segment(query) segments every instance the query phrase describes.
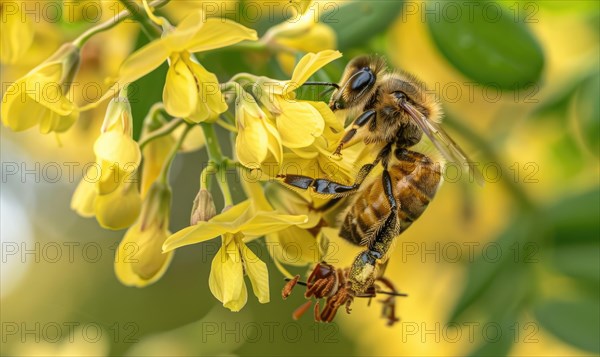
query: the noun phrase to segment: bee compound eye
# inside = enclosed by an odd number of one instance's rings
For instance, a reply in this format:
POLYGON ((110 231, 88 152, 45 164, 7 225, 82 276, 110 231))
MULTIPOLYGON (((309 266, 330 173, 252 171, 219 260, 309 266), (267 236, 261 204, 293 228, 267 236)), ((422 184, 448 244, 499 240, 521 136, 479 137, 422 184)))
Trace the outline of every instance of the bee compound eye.
POLYGON ((354 79, 351 84, 351 89, 355 91, 358 90, 362 90, 367 87, 369 87, 373 85, 375 81, 375 76, 369 67, 365 67, 355 74, 354 79))
POLYGON ((394 92, 393 95, 400 101, 405 101, 407 98, 406 94, 404 92, 398 91, 396 92, 394 92))

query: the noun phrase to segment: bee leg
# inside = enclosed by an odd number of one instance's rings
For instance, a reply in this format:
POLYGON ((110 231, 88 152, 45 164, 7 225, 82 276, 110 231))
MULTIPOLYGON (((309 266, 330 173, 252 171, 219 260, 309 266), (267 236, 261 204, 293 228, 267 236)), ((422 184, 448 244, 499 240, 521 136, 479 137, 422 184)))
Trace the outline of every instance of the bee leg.
POLYGON ((390 205, 390 209, 392 214, 395 214, 398 207, 396 200, 393 193, 393 184, 391 180, 391 177, 388 170, 386 168, 383 172, 382 176, 384 192, 387 198, 390 205))
POLYGON ((376 117, 376 112, 373 108, 364 112, 354 120, 353 124, 350 128, 346 133, 340 142, 333 155, 341 155, 341 151, 344 145, 351 141, 356 134, 359 129, 364 126, 376 117))
POLYGON ((383 189, 390 205, 390 213, 369 243, 368 247, 370 251, 377 254, 379 259, 383 259, 386 255, 393 244, 393 242, 396 237, 400 233, 399 229, 398 212, 399 206, 394 196, 392 183, 390 175, 387 169, 383 171, 382 177, 383 189))
POLYGON ((351 185, 346 185, 325 179, 313 178, 308 176, 298 175, 288 175, 284 174, 276 176, 283 180, 284 183, 299 189, 306 190, 310 188, 313 188, 315 192, 324 195, 341 196, 349 194, 357 191, 364 180, 375 166, 380 159, 378 158, 375 163, 363 165, 359 171, 355 182, 351 185))

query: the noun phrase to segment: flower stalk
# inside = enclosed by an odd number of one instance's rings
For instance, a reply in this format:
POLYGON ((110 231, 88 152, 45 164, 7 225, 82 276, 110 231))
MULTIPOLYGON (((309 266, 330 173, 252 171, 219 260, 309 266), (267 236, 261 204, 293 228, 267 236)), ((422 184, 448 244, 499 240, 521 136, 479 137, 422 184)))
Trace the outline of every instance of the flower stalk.
MULTIPOLYGON (((132 12, 129 10, 124 10, 119 13, 113 18, 105 22, 99 24, 87 30, 73 41, 73 44, 80 48, 92 37, 97 34, 111 29, 126 20, 134 17, 132 12)), ((149 6, 156 9, 161 7, 167 4, 171 0, 156 0, 149 4, 149 6)))
MULTIPOLYGON (((206 140, 206 146, 209 158, 209 167, 213 166, 217 171, 213 174, 217 174, 220 179, 217 180, 220 189, 223 195, 225 206, 232 205, 233 201, 230 189, 224 171, 226 168, 226 163, 228 159, 223 157, 213 125, 208 123, 200 123, 206 140)), ((207 174, 212 174, 212 172, 207 172, 207 174)))

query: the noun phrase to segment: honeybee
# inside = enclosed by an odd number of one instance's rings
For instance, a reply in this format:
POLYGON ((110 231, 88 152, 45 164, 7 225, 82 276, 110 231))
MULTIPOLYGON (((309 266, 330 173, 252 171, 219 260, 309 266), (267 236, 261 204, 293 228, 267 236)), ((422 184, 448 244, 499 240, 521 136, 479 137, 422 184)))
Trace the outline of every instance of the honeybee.
POLYGON ((424 154, 410 150, 426 135, 446 160, 454 162, 469 171, 479 183, 484 182, 481 175, 463 152, 438 124, 441 118, 441 109, 437 99, 427 91, 425 85, 410 74, 389 71, 382 57, 362 56, 351 60, 346 67, 340 83, 336 85, 328 105, 334 111, 346 111, 353 122, 346 130, 333 155, 341 155, 344 148, 362 140, 376 155, 375 160, 361 167, 354 184, 346 185, 326 179, 299 175, 281 175, 283 183, 295 189, 312 190, 318 194, 333 197, 352 195, 352 203, 346 212, 338 235, 354 244, 365 247, 357 256, 347 272, 345 288, 350 296, 365 296, 379 277, 378 268, 386 262, 395 239, 419 218, 435 195, 441 183, 442 175, 440 165, 424 154), (363 183, 377 165, 382 165, 381 175, 363 183))

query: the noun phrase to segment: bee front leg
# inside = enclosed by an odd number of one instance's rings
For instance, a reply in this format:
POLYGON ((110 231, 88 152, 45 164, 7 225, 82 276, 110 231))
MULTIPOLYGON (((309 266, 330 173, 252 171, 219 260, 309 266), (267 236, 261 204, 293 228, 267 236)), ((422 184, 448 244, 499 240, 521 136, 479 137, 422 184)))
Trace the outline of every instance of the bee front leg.
POLYGON ((352 125, 346 133, 340 142, 333 155, 341 155, 341 151, 345 145, 349 143, 355 136, 360 128, 364 126, 375 118, 376 114, 376 110, 371 109, 364 112, 359 116, 355 119, 352 125))

